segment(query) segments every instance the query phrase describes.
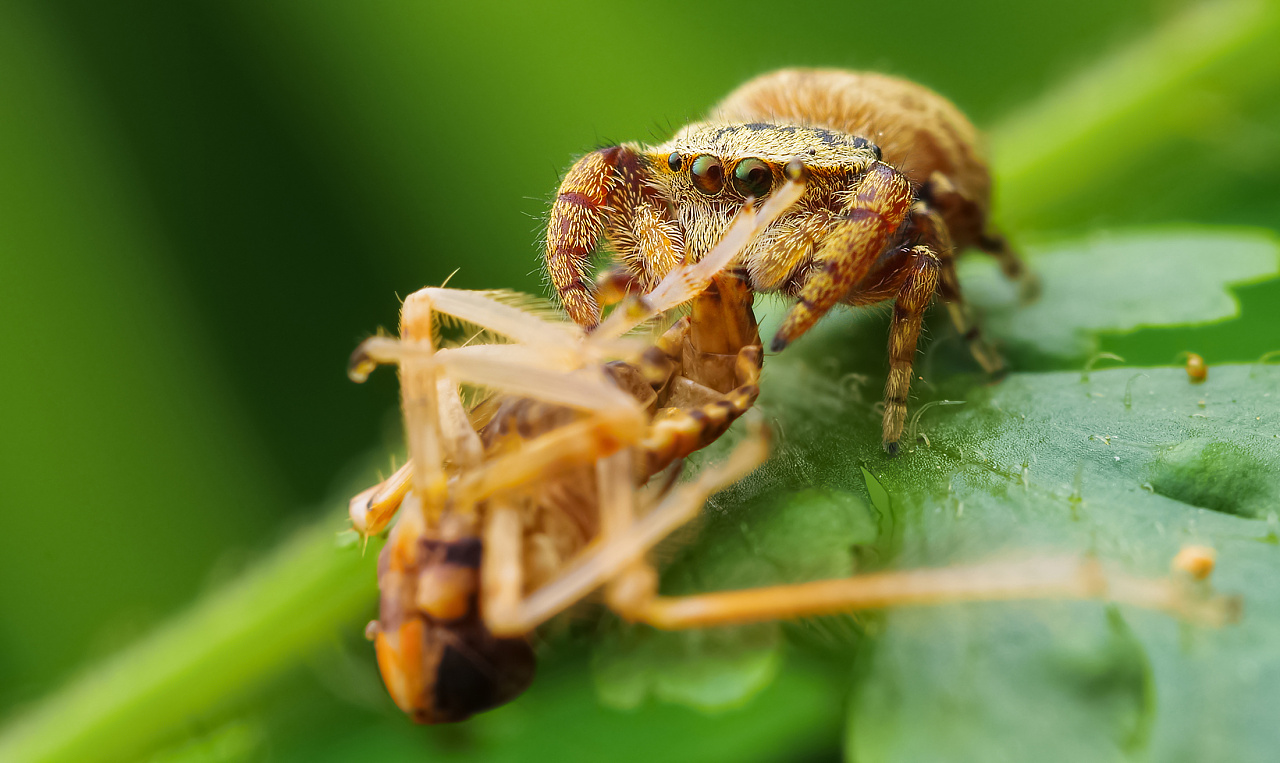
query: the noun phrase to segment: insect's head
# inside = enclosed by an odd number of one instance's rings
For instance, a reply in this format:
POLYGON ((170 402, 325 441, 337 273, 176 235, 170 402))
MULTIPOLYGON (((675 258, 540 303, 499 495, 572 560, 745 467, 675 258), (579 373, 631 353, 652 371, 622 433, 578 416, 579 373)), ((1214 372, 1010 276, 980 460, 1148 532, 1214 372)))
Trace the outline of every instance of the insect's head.
POLYGON ((525 690, 533 678, 536 658, 525 638, 499 639, 486 629, 477 607, 481 542, 473 536, 447 541, 418 536, 401 540, 394 535, 379 558, 379 578, 382 595, 379 621, 369 624, 383 680, 396 704, 418 723, 453 723, 510 701, 525 690))

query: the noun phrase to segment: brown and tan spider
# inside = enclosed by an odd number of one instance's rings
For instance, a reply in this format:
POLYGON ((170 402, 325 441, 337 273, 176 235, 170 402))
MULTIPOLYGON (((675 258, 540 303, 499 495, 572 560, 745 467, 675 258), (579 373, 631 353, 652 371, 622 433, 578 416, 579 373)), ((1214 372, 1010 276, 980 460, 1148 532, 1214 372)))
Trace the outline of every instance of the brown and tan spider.
POLYGON ((577 161, 564 178, 549 218, 545 257, 550 279, 569 316, 587 329, 599 323, 600 309, 588 272, 592 252, 601 236, 639 289, 649 288, 686 257, 696 262, 717 242, 737 209, 747 198, 764 199, 786 179, 806 179, 806 195, 743 252, 736 266, 755 292, 780 292, 796 299, 770 346, 777 352, 796 340, 837 303, 862 306, 893 299, 882 440, 886 451, 896 454, 903 428, 913 360, 924 310, 939 293, 978 363, 991 375, 1002 371, 1001 359, 981 341, 962 300, 953 260, 957 252, 972 246, 996 256, 1008 277, 1023 278, 1028 295, 1035 289, 1017 257, 988 225, 990 178, 973 126, 949 101, 917 84, 883 75, 832 70, 788 69, 764 75, 741 86, 713 109, 708 120, 686 126, 664 143, 653 147, 630 143, 596 150, 577 161))

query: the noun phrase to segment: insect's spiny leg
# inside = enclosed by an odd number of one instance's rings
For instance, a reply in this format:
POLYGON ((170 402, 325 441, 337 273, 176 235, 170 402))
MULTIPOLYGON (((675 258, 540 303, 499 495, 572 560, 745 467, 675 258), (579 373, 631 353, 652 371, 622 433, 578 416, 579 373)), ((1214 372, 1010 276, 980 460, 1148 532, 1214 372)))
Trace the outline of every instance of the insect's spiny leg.
MULTIPOLYGON (((642 573, 644 578, 656 582, 656 576, 644 561, 645 554, 674 531, 696 516, 711 495, 754 471, 768 457, 768 441, 758 432, 738 445, 725 462, 703 470, 694 481, 679 485, 628 528, 591 547, 564 567, 559 576, 532 593, 522 601, 520 619, 525 632, 544 622, 594 589, 624 573, 642 573)), ((653 589, 631 584, 613 588, 609 601, 625 618, 627 608, 642 606, 653 594, 653 589), (626 601, 627 594, 638 595, 638 599, 626 601)))
POLYGON ((891 456, 897 453, 902 432, 911 380, 912 367, 924 311, 932 300, 938 284, 940 263, 932 250, 923 245, 912 249, 916 259, 895 300, 889 339, 890 369, 884 394, 885 408, 883 419, 882 440, 885 449, 891 456))

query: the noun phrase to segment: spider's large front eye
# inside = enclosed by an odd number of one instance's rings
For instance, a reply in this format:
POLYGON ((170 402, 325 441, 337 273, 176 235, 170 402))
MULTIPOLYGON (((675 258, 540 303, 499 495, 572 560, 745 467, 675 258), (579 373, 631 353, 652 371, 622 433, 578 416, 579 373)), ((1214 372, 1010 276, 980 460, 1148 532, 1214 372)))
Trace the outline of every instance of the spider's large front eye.
POLYGON ((716 156, 703 154, 696 157, 691 164, 691 172, 694 185, 697 190, 706 195, 715 195, 721 192, 724 185, 724 168, 722 163, 716 156))
POLYGON ((771 188, 773 180, 773 173, 769 166, 763 161, 757 158, 747 158, 739 161, 734 170, 732 184, 735 190, 744 197, 752 197, 759 199, 767 195, 771 188))

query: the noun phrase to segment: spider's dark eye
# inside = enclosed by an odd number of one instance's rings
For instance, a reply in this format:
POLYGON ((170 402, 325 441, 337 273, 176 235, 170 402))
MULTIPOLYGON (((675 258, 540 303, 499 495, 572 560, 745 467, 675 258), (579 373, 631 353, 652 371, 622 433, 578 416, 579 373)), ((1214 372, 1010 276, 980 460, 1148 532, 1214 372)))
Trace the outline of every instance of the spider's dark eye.
POLYGON ((706 195, 716 195, 722 190, 724 183, 724 168, 722 163, 716 156, 703 154, 698 156, 692 161, 691 170, 693 182, 698 191, 706 195))
POLYGON ((739 161, 734 170, 732 183, 735 190, 741 195, 758 199, 768 194, 773 182, 773 173, 769 166, 759 158, 747 158, 739 161))
POLYGON ((667 164, 671 171, 676 172, 681 169, 683 158, 679 152, 671 152, 667 158, 667 164))

